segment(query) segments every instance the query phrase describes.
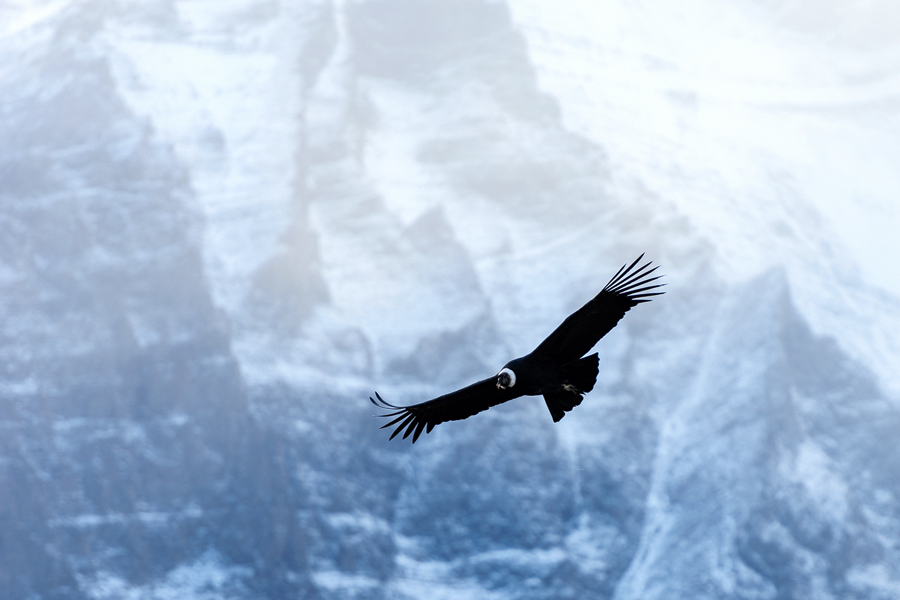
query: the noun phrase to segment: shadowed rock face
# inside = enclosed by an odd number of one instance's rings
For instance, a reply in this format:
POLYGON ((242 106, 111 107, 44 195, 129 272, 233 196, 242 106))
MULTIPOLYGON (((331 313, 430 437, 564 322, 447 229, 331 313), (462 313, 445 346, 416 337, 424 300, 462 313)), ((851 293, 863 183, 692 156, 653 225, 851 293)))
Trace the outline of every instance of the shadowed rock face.
POLYGON ((716 252, 671 205, 639 189, 627 200, 611 194, 604 149, 564 129, 553 100, 539 92, 524 43, 502 2, 382 1, 245 6, 237 2, 200 10, 191 4, 147 3, 141 8, 71 4, 1 38, 0 92, 0 332, 0 598, 618 598, 888 598, 898 589, 900 508, 895 435, 900 414, 873 374, 834 339, 813 334, 782 269, 727 284, 712 272, 716 252), (524 399, 436 429, 412 448, 379 432, 365 397, 376 387, 394 402, 415 402, 483 376, 531 348, 598 289, 622 263, 644 250, 669 273, 667 295, 634 309, 600 345, 598 385, 573 414, 554 426, 540 398, 524 399))

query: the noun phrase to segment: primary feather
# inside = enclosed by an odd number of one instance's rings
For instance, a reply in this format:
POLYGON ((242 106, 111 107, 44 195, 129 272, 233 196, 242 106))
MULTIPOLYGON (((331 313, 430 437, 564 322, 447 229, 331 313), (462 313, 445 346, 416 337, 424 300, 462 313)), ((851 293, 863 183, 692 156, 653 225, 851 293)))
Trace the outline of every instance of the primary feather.
POLYGON ((642 258, 643 254, 627 268, 623 267, 619 271, 596 296, 567 318, 537 347, 535 351, 552 357, 561 363, 571 362, 583 356, 604 336, 613 328, 630 309, 640 303, 646 302, 663 292, 650 292, 661 284, 648 285, 661 277, 649 277, 658 267, 647 270, 653 263, 648 263, 633 271, 635 266, 642 258))
POLYGON ((435 425, 448 421, 465 419, 498 404, 505 402, 520 396, 511 389, 503 390, 497 388, 493 376, 453 392, 419 404, 402 407, 387 403, 376 391, 375 398, 370 397, 370 401, 379 408, 392 411, 378 416, 395 418, 380 428, 387 428, 399 423, 390 438, 392 439, 405 429, 404 439, 413 433, 413 443, 417 440, 423 429, 429 434, 435 425))

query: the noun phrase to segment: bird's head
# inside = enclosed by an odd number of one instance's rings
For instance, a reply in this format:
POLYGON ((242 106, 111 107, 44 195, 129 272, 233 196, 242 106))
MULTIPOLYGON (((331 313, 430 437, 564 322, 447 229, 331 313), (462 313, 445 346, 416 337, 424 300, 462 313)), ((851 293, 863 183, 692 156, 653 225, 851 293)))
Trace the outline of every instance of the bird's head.
POLYGON ((497 374, 496 385, 497 389, 505 389, 512 388, 516 382, 516 375, 510 368, 505 367, 497 374))

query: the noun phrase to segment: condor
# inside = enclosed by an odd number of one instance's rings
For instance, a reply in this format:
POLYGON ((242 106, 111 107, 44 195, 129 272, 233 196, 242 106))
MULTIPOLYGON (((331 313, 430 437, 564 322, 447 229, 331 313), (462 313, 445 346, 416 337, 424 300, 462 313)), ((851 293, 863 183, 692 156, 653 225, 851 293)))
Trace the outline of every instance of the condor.
POLYGON ((664 292, 656 290, 664 284, 655 283, 661 276, 651 276, 658 267, 650 268, 650 262, 636 268, 643 254, 630 265, 622 267, 596 296, 571 315, 529 354, 509 362, 494 376, 425 402, 409 406, 396 406, 387 402, 377 393, 370 400, 379 408, 390 412, 377 416, 394 418, 381 428, 397 425, 390 439, 403 432, 404 439, 411 435, 413 444, 423 431, 429 434, 435 425, 448 421, 465 419, 496 405, 524 396, 543 396, 555 423, 583 401, 583 395, 593 389, 598 372, 598 354, 584 355, 619 322, 628 310, 664 292))

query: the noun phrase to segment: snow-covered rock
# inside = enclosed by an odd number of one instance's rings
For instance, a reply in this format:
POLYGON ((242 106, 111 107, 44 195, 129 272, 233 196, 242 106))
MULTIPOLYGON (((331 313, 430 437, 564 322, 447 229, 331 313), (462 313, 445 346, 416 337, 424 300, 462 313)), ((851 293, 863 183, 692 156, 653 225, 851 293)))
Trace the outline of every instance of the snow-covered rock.
POLYGON ((900 458, 894 439, 900 420, 900 277, 897 270, 900 49, 891 33, 899 18, 890 2, 809 7, 744 1, 538 3, 532 0, 74 1, 46 0, 0 6, 0 591, 0 598, 896 598, 900 587, 900 458), (434 430, 415 445, 388 440, 366 398, 376 389, 392 402, 418 402, 486 375, 528 351, 641 251, 664 267, 668 294, 633 310, 597 347, 601 360, 597 386, 576 411, 554 426, 540 398, 524 399, 434 430))

